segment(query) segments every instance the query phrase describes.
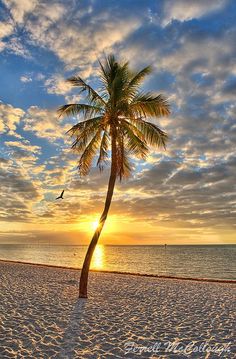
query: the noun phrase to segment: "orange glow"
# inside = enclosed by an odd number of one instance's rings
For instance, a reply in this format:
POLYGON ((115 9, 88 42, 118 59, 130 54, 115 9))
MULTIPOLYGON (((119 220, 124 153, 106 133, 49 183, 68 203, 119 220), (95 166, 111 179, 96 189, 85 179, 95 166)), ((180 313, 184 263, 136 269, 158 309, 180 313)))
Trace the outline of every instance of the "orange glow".
POLYGON ((97 221, 93 221, 91 224, 91 228, 95 231, 97 228, 99 224, 99 223, 98 219, 97 221))
POLYGON ((99 244, 100 245, 97 245, 94 252, 92 261, 91 266, 94 269, 102 269, 104 266, 104 246, 99 244))

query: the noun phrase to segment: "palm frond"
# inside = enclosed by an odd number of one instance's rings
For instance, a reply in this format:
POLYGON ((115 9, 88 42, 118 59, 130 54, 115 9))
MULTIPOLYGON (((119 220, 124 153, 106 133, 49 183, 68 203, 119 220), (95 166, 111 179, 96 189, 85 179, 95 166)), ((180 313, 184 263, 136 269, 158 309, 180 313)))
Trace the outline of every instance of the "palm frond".
POLYGON ((109 96, 109 103, 113 108, 117 103, 120 99, 124 93, 124 89, 127 84, 129 79, 129 75, 128 62, 121 64, 118 63, 113 55, 109 55, 106 59, 105 63, 99 62, 100 66, 100 70, 101 78, 103 84, 102 88, 105 97, 106 92, 109 96))
POLYGON ((70 128, 66 133, 72 136, 76 134, 78 135, 79 134, 84 130, 88 130, 92 127, 102 124, 103 118, 103 116, 99 116, 97 117, 91 118, 87 120, 79 122, 70 128))
POLYGON ((128 120, 142 133, 142 135, 148 145, 162 147, 166 148, 166 143, 168 139, 168 138, 167 134, 163 131, 156 125, 141 118, 133 118, 128 120))
POLYGON ((149 116, 154 117, 158 117, 165 116, 170 114, 170 110, 168 102, 166 98, 162 95, 154 95, 151 93, 143 93, 136 95, 130 105, 130 110, 136 113, 137 117, 147 117, 149 116))
POLYGON ((132 169, 132 167, 129 161, 128 154, 128 152, 125 147, 124 143, 124 139, 122 135, 120 133, 117 138, 117 151, 116 155, 117 161, 117 175, 121 181, 123 177, 127 177, 126 178, 130 176, 132 169))
POLYGON ((127 98, 125 91, 128 85, 129 79, 128 63, 126 63, 121 66, 119 66, 116 72, 116 75, 113 80, 110 87, 111 91, 111 103, 116 107, 119 102, 123 102, 128 99, 127 98))
POLYGON ((101 121, 102 117, 97 117, 77 124, 71 128, 68 132, 71 133, 71 136, 76 136, 76 137, 72 145, 72 149, 73 149, 80 153, 81 152, 85 149, 91 139, 99 129, 102 129, 102 126, 101 121))
POLYGON ((94 102, 102 106, 103 105, 107 104, 106 103, 102 97, 103 96, 100 96, 96 90, 95 90, 80 77, 78 76, 74 76, 66 80, 74 87, 79 87, 81 90, 81 92, 87 91, 88 97, 91 103, 95 103, 94 102))
POLYGON ((147 66, 140 71, 133 75, 132 79, 129 81, 127 89, 126 88, 127 93, 131 98, 135 96, 140 87, 141 84, 147 75, 148 75, 152 72, 152 68, 151 66, 147 66))
POLYGON ((140 140, 145 141, 145 139, 144 135, 133 123, 128 121, 129 120, 123 119, 121 120, 122 126, 123 128, 124 126, 124 124, 129 127, 131 131, 133 131, 134 134, 139 137, 140 140))
POLYGON ((116 75, 116 72, 118 68, 118 64, 114 56, 115 55, 110 55, 105 59, 104 64, 99 60, 100 69, 100 73, 101 79, 105 85, 109 87, 109 86, 113 81, 116 75))
POLYGON ((79 171, 81 176, 84 176, 88 174, 91 167, 92 162, 94 157, 95 157, 97 150, 98 150, 101 139, 101 129, 98 129, 98 130, 94 136, 84 150, 80 158, 78 166, 79 171))
POLYGON ((109 136, 107 132, 108 131, 104 131, 102 137, 101 143, 100 145, 99 156, 97 161, 97 165, 102 172, 103 168, 103 167, 108 159, 109 140, 109 136))
POLYGON ((144 139, 145 138, 141 138, 135 134, 132 127, 125 121, 123 121, 122 124, 122 128, 126 142, 125 143, 126 146, 128 151, 141 158, 145 159, 148 153, 148 148, 144 139))
POLYGON ((82 114, 85 118, 89 116, 90 117, 96 114, 101 114, 102 110, 102 108, 88 104, 68 104, 60 107, 59 108, 57 112, 58 112, 59 117, 64 116, 74 116, 80 114, 82 114))

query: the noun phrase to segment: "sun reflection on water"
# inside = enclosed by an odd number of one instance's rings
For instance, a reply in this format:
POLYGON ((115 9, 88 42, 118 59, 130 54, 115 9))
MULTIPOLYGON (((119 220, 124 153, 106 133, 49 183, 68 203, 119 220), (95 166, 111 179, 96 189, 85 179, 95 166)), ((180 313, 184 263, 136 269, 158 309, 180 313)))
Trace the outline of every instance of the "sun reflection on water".
POLYGON ((91 268, 96 269, 103 269, 104 267, 104 246, 102 245, 97 245, 94 252, 92 262, 91 264, 91 268))

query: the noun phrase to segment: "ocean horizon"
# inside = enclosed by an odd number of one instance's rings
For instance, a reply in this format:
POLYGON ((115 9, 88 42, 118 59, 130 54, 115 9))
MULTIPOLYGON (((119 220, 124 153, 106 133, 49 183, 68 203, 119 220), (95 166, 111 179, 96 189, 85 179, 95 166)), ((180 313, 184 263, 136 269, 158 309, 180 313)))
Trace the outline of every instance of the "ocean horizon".
MULTIPOLYGON (((103 245, 99 244, 95 251, 91 265, 91 269, 106 271, 128 272, 136 274, 141 274, 171 276, 182 277, 231 280, 236 280, 236 266, 235 261, 236 245, 232 244, 222 245, 122 245, 103 245)), ((81 268, 86 251, 88 245, 68 245, 44 244, 0 244, 0 259, 4 260, 17 261, 66 267, 81 268)))

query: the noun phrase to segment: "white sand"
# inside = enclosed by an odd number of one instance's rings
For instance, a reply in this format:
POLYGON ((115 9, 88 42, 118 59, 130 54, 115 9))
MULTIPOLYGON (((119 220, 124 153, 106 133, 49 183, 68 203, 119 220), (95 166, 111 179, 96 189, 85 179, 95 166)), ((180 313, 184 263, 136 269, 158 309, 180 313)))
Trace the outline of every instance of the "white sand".
POLYGON ((91 273, 89 290, 90 296, 88 300, 78 299, 78 287, 79 271, 66 269, 4 262, 0 262, 0 314, 1 318, 0 327, 0 358, 80 358, 188 358, 215 358, 219 357, 218 353, 197 352, 189 354, 181 351, 180 342, 185 346, 193 340, 198 349, 206 342, 214 350, 213 345, 217 343, 226 347, 231 352, 223 352, 220 358, 233 358, 233 328, 235 324, 234 312, 235 294, 235 285, 224 283, 212 283, 152 278, 108 273, 91 273), (178 343, 179 353, 167 352, 168 342, 174 342, 178 343), (141 352, 124 352, 132 346, 141 352), (148 353, 152 345, 155 345, 153 351, 148 353), (127 344, 129 341, 136 344, 127 344))

